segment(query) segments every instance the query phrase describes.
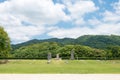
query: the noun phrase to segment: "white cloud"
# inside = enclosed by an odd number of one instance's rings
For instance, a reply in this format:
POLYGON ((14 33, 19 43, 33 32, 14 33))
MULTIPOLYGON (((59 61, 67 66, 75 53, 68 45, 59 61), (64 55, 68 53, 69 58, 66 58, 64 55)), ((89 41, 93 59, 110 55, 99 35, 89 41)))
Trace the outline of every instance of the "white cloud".
POLYGON ((72 17, 76 19, 76 18, 80 18, 81 17, 86 13, 93 12, 98 9, 96 8, 94 3, 91 1, 76 1, 73 5, 72 3, 68 5, 67 4, 68 8, 69 12, 70 11, 72 17))
POLYGON ((60 21, 66 21, 70 19, 69 16, 66 15, 63 10, 66 7, 62 4, 58 4, 60 3, 54 4, 52 0, 9 0, 7 1, 3 2, 5 3, 0 3, 0 23, 8 32, 12 40, 19 42, 28 40, 32 37, 37 36, 35 35, 40 35, 47 31, 48 31, 49 26, 47 27, 44 25, 49 25, 56 24, 60 21), (34 26, 26 26, 22 24, 23 21, 28 22, 31 24, 36 25, 34 26))
POLYGON ((44 27, 38 26, 26 26, 28 27, 24 26, 21 26, 17 27, 7 27, 6 30, 9 34, 10 37, 12 37, 12 41, 17 41, 17 43, 25 41, 32 39, 33 36, 40 35, 44 33, 46 31, 44 27))
POLYGON ((88 0, 90 1, 85 0, 85 1, 80 0, 76 0, 76 1, 73 2, 75 3, 69 2, 69 4, 66 4, 67 7, 73 17, 76 15, 76 16, 78 16, 74 18, 76 18, 79 16, 81 16, 85 14, 85 13, 92 12, 98 9, 93 2, 93 1, 88 0))
POLYGON ((58 38, 66 38, 64 37, 69 38, 76 38, 82 35, 93 34, 97 33, 92 29, 87 27, 73 27, 75 28, 66 29, 62 28, 58 28, 48 33, 49 36, 52 36, 58 38))
POLYGON ((104 18, 102 19, 106 22, 108 22, 115 23, 120 21, 120 15, 114 12, 106 11, 104 12, 106 13, 103 13, 104 18))
POLYGON ((51 1, 53 0, 11 0, 9 1, 8 1, 4 3, 3 2, 0 6, 1 9, 2 7, 2 10, 0 12, 11 13, 9 14, 13 15, 18 18, 24 20, 24 19, 32 23, 39 24, 46 24, 46 23, 50 24, 54 24, 58 22, 59 21, 63 20, 67 20, 70 18, 63 12, 64 6, 65 5, 59 4, 55 4, 51 1), (22 19, 21 17, 22 15, 22 19))
POLYGON ((59 29, 59 28, 48 33, 49 36, 57 37, 58 38, 63 38, 67 37, 71 38, 75 38, 80 37, 78 36, 85 34, 83 33, 89 32, 89 29, 85 28, 81 28, 77 27, 75 28, 67 29, 61 28, 63 29, 59 29))
POLYGON ((112 23, 116 23, 116 25, 119 21, 120 23, 120 0, 119 1, 111 4, 111 6, 116 10, 114 11, 110 11, 106 10, 103 14, 103 18, 104 16, 103 20, 106 22, 112 23))
POLYGON ((78 25, 84 25, 85 24, 85 20, 82 18, 75 20, 75 24, 78 25))
POLYGON ((119 1, 113 4, 114 9, 115 7, 116 13, 120 14, 120 0, 119 1))
MULTIPOLYGON (((88 20, 85 20, 84 17, 88 14, 100 9, 101 8, 96 7, 95 3, 92 0, 56 0, 61 2, 62 1, 63 3, 64 4, 58 3, 53 4, 53 0, 9 0, 2 3, 0 3, 0 24, 4 26, 5 30, 9 33, 9 35, 14 43, 22 42, 25 41, 29 40, 35 36, 40 35, 47 34, 47 36, 55 37, 60 38, 68 37, 72 38, 76 38, 82 35, 95 34, 116 34, 120 34, 120 14, 119 16, 120 10, 120 1, 117 3, 113 4, 113 6, 115 10, 115 12, 109 11, 107 10, 102 14, 103 18, 99 20, 97 17, 97 16, 92 18, 88 20), (64 26, 60 26, 62 27, 61 29, 58 24, 57 26, 56 24, 63 21, 70 21, 75 26, 71 28, 64 28, 64 26), (32 25, 26 25, 21 22, 27 22, 31 24, 32 25), (69 11, 68 12, 68 14, 65 13, 65 10, 69 11)), ((104 0, 100 0, 98 1, 102 1, 104 0)))
POLYGON ((79 25, 84 24, 84 17, 86 13, 90 13, 95 11, 99 9, 99 8, 95 6, 95 3, 91 0, 63 0, 63 2, 70 13, 70 16, 73 21, 76 25, 79 25))
POLYGON ((120 24, 106 23, 102 24, 97 26, 99 27, 96 28, 98 33, 101 34, 105 35, 104 34, 108 35, 112 34, 116 34, 116 35, 120 34, 120 30, 119 32, 120 28, 120 26, 119 28, 120 24))
POLYGON ((16 27, 20 25, 22 25, 21 22, 21 20, 20 19, 15 17, 15 16, 8 13, 2 14, 1 12, 0 15, 0 24, 4 25, 6 27, 10 27, 11 26, 16 27))
POLYGON ((96 18, 94 17, 95 18, 90 19, 87 21, 89 25, 93 25, 91 26, 95 27, 100 24, 102 24, 102 22, 96 18))
POLYGON ((84 26, 82 26, 76 25, 79 27, 75 27, 67 29, 62 28, 58 28, 48 33, 48 35, 59 38, 69 37, 72 38, 76 38, 82 35, 86 35, 90 34, 95 35, 109 35, 114 34, 119 35, 120 33, 120 22, 119 24, 120 19, 120 15, 118 13, 119 9, 118 4, 120 3, 117 3, 117 7, 115 12, 109 11, 106 10, 102 15, 103 15, 103 18, 101 19, 100 20, 95 17, 92 17, 94 18, 87 20, 89 21, 84 21, 83 19, 83 15, 86 13, 92 12, 96 10, 97 10, 97 9, 92 1, 88 1, 84 2, 84 0, 82 5, 82 2, 79 0, 76 0, 77 3, 72 2, 74 0, 70 0, 71 1, 71 3, 66 1, 70 1, 68 0, 65 0, 70 12, 71 12, 71 16, 75 19, 77 19, 73 21, 75 22, 76 20, 80 20, 76 23, 79 24, 77 23, 83 24, 84 22, 84 24, 84 26), (90 25, 93 27, 88 26, 90 25), (85 25, 85 24, 87 24, 89 25, 85 25), (80 1, 80 4, 79 2, 80 1))
POLYGON ((96 25, 98 26, 93 28, 85 27, 75 27, 70 29, 66 29, 62 28, 63 29, 59 28, 54 30, 48 33, 49 36, 52 36, 58 38, 63 38, 67 37, 72 38, 76 38, 83 35, 89 35, 87 34, 92 35, 107 35, 116 34, 116 35, 120 34, 120 30, 119 32, 120 28, 120 26, 119 28, 120 24, 111 24, 103 23, 105 24, 100 23, 102 24, 96 25))

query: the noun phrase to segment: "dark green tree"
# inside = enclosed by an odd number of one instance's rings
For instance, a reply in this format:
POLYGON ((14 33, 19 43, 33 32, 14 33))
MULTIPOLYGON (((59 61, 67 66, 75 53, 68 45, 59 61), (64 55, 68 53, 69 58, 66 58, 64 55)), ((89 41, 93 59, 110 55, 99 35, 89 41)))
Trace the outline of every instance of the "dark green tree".
POLYGON ((108 48, 108 51, 109 49, 112 54, 112 57, 115 58, 119 57, 118 58, 120 57, 120 46, 112 46, 108 48))
POLYGON ((0 58, 7 58, 9 55, 9 53, 11 49, 10 42, 10 38, 9 38, 7 33, 1 26, 0 29, 0 58))

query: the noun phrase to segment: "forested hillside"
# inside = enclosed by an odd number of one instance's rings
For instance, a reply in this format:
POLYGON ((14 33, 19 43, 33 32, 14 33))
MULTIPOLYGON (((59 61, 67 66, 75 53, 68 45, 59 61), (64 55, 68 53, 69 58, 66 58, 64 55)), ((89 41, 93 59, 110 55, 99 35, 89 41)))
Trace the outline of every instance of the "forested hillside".
POLYGON ((50 39, 42 40, 33 40, 20 44, 14 45, 13 48, 14 48, 12 52, 13 58, 42 58, 40 59, 45 58, 47 58, 47 54, 50 53, 52 53, 52 57, 55 58, 56 56, 57 53, 58 55, 59 53, 60 57, 65 58, 70 58, 70 54, 73 49, 76 60, 78 58, 88 58, 92 59, 90 58, 103 59, 111 59, 111 58, 115 59, 120 57, 120 36, 113 35, 109 36, 103 35, 84 35, 86 36, 82 36, 76 39, 67 38, 61 39, 54 38, 50 39))
POLYGON ((100 49, 104 49, 110 46, 120 46, 120 36, 114 35, 109 35, 111 36, 105 35, 85 35, 83 36, 82 36, 76 39, 68 38, 60 39, 54 38, 42 40, 38 40, 36 39, 25 42, 20 44, 12 45, 14 49, 24 46, 26 46, 32 44, 43 42, 56 42, 62 45, 72 44, 83 45, 91 47, 100 49))
POLYGON ((12 45, 13 49, 15 49, 19 48, 23 46, 26 46, 32 44, 44 42, 56 42, 62 45, 70 44, 74 44, 75 39, 69 38, 60 39, 54 38, 50 38, 52 39, 39 40, 35 39, 22 43, 14 45, 12 45))
POLYGON ((112 35, 109 36, 105 35, 87 35, 77 38, 75 43, 78 44, 84 45, 96 48, 104 49, 110 46, 120 46, 120 36, 112 35))
POLYGON ((91 58, 95 57, 99 57, 102 58, 106 56, 106 55, 109 56, 113 56, 111 55, 107 55, 106 51, 98 49, 87 47, 89 46, 74 45, 66 45, 62 46, 58 44, 55 42, 44 42, 42 43, 34 44, 27 46, 25 46, 15 50, 14 53, 14 57, 17 58, 42 58, 40 59, 45 58, 47 58, 47 54, 50 53, 51 53, 53 58, 55 58, 57 53, 58 55, 59 53, 60 57, 64 58, 68 58, 69 60, 71 52, 73 49, 75 57, 75 58, 84 57, 93 57, 91 58))

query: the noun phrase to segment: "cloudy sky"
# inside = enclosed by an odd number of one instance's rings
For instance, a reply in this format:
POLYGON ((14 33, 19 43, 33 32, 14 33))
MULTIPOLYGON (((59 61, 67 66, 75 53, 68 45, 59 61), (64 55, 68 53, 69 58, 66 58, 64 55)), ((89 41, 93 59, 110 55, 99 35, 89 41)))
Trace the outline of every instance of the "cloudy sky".
POLYGON ((64 37, 71 38, 76 38, 83 35, 89 35, 87 34, 94 35, 112 35, 110 34, 120 35, 120 0, 0 0, 0 25, 3 26, 8 33, 11 39, 11 42, 15 44, 18 43, 19 43, 33 39, 39 39, 58 38, 66 38, 64 37))

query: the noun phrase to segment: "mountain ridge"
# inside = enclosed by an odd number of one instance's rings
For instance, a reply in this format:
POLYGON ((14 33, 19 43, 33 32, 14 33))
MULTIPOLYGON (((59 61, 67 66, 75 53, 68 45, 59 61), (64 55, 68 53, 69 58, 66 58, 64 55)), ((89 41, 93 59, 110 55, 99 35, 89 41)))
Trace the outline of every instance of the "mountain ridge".
POLYGON ((83 45, 95 48, 100 48, 101 49, 105 48, 109 46, 120 46, 120 36, 118 35, 85 35, 81 36, 75 39, 71 38, 62 38, 64 39, 53 38, 41 40, 36 39, 30 40, 29 41, 18 44, 12 45, 13 49, 17 49, 23 46, 32 45, 30 44, 35 44, 43 42, 56 42, 62 45, 72 44, 76 45, 77 44, 83 45))

